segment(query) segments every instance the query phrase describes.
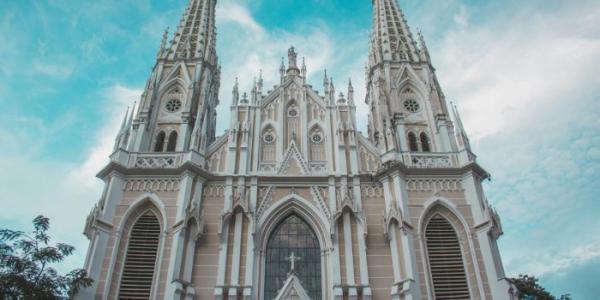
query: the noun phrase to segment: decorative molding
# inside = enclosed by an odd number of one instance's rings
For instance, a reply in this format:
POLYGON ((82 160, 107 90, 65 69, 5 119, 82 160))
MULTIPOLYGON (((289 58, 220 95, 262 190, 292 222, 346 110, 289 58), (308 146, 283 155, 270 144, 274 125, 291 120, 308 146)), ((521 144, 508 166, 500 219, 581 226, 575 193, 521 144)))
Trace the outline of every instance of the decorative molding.
POLYGON ((437 192, 441 191, 450 192, 456 192, 463 191, 462 183, 462 179, 452 178, 410 178, 406 180, 406 185, 407 191, 412 192, 437 192))
POLYGON ((264 187, 260 189, 259 195, 261 199, 256 210, 256 211, 255 217, 257 221, 267 209, 267 208, 271 206, 273 199, 273 194, 276 189, 273 185, 268 187, 264 187))
POLYGON ((179 187, 180 179, 178 178, 131 178, 126 180, 123 186, 123 191, 138 192, 163 192, 178 191, 179 187))
POLYGON ((321 188, 316 186, 312 186, 310 189, 311 193, 313 197, 318 203, 321 209, 325 215, 328 219, 331 219, 331 213, 323 196, 322 190, 321 188))
POLYGON ((135 160, 134 168, 138 168, 146 169, 153 168, 178 168, 178 155, 145 155, 143 156, 138 156, 135 160))
POLYGON ((424 154, 410 153, 408 159, 405 159, 405 163, 410 167, 417 168, 452 168, 457 166, 451 156, 447 154, 424 154))

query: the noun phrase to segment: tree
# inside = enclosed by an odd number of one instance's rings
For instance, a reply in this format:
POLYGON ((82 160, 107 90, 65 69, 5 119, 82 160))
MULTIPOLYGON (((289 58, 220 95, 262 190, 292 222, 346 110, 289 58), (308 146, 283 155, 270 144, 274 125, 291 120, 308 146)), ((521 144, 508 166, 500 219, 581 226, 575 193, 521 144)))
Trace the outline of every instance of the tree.
POLYGON ((50 266, 62 261, 68 256, 72 254, 75 248, 70 245, 62 243, 51 245, 48 231, 50 226, 49 219, 40 215, 33 220, 34 231, 28 233, 6 229, 0 229, 0 299, 35 299, 46 300, 70 298, 82 288, 86 288, 92 284, 92 279, 88 278, 85 270, 81 269, 72 270, 65 275, 60 275, 58 271, 50 266))
POLYGON ((562 295, 558 298, 554 296, 548 292, 538 283, 539 279, 533 276, 525 275, 519 275, 518 278, 512 278, 510 281, 516 286, 519 291, 521 300, 573 300, 569 294, 562 295))

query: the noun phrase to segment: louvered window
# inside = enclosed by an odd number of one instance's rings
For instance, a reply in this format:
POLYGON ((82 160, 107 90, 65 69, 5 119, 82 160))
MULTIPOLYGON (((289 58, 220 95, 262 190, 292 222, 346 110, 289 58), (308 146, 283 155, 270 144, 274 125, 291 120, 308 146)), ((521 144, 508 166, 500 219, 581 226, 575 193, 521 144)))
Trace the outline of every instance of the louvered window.
POLYGON ((427 248, 434 293, 436 300, 445 300, 470 299, 467 280, 463 263, 462 255, 458 237, 452 226, 446 219, 436 214, 430 221, 426 229, 426 234, 427 248))
POLYGON ((152 212, 147 212, 135 223, 129 238, 129 242, 120 286, 119 299, 150 299, 159 241, 160 231, 160 225, 158 220, 152 212))

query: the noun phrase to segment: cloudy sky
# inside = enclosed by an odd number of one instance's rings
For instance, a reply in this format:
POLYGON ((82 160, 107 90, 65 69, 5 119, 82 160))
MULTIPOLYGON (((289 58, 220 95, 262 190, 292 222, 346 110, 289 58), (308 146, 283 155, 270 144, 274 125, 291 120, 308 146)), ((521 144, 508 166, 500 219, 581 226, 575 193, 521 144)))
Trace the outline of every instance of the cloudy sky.
MULTIPOLYGON (((488 199, 501 213, 505 235, 499 240, 507 273, 513 275, 524 273, 535 275, 555 294, 571 293, 575 299, 595 299, 600 293, 600 82, 600 2, 593 0, 562 1, 552 0, 514 0, 492 1, 460 0, 399 0, 413 30, 421 28, 426 38, 445 94, 458 105, 480 162, 492 175, 492 181, 485 183, 488 199)), ((137 99, 151 69, 163 30, 168 26, 175 29, 186 0, 5 0, 0 2, 0 103, 3 109, 0 124, 0 227, 28 228, 30 220, 40 213, 51 217, 56 239, 76 245, 79 251, 64 266, 74 268, 82 265, 88 241, 81 234, 85 217, 100 195, 102 182, 94 177, 107 161, 119 121, 127 107, 137 99)), ((293 44, 307 61, 310 82, 320 90, 323 69, 327 68, 339 88, 351 76, 359 98, 364 97, 363 67, 366 59, 371 13, 369 0, 218 0, 218 51, 223 68, 218 127, 221 133, 228 123, 228 108, 233 78, 239 75, 242 88, 247 90, 259 69, 263 69, 267 87, 276 83, 280 59, 293 44)), ((364 131, 366 115, 360 115, 360 126, 364 131)))

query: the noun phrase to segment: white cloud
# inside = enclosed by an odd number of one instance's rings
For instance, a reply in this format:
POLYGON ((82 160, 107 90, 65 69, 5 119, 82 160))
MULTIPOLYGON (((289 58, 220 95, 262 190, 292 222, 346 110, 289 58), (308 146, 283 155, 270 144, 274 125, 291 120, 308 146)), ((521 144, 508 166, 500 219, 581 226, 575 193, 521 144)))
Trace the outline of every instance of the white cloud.
POLYGON ((0 179, 2 183, 2 207, 10 208, 12 214, 3 214, 0 218, 5 225, 12 224, 22 230, 31 230, 29 221, 40 213, 51 218, 51 232, 56 241, 66 242, 76 246, 77 253, 59 268, 70 269, 80 267, 87 248, 87 241, 81 233, 86 216, 93 205, 101 194, 102 182, 94 176, 108 161, 108 157, 112 149, 114 139, 127 105, 131 105, 141 94, 140 90, 117 85, 107 89, 103 93, 106 110, 103 125, 97 132, 90 135, 96 142, 83 163, 47 160, 40 157, 36 151, 31 151, 32 141, 49 138, 66 125, 58 123, 48 130, 42 120, 20 120, 28 124, 39 123, 40 130, 33 135, 20 136, 20 132, 0 131, 0 141, 10 141, 11 148, 2 150, 0 157, 0 179))
POLYGON ((449 100, 457 102, 479 158, 495 180, 485 186, 491 201, 496 204, 503 219, 506 234, 500 241, 508 274, 524 273, 538 275, 561 271, 597 258, 600 254, 599 230, 596 222, 598 205, 594 200, 600 177, 597 154, 600 148, 600 106, 599 102, 600 34, 596 21, 600 15, 600 8, 596 5, 558 5, 552 10, 543 9, 533 3, 516 6, 513 11, 495 14, 492 18, 482 18, 477 21, 455 16, 456 26, 448 30, 441 41, 429 43, 442 86, 449 100))

